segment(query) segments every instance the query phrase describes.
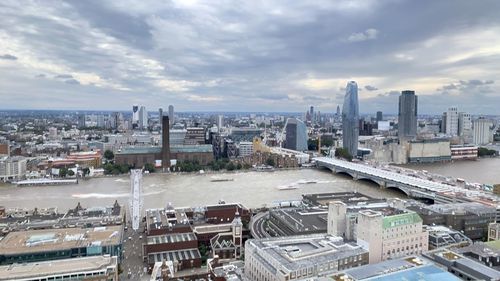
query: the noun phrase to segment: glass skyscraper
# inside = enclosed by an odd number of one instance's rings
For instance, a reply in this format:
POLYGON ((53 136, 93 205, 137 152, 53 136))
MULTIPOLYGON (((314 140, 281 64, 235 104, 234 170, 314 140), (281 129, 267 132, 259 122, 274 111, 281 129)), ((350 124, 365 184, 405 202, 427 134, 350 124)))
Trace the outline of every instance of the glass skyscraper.
POLYGON ((351 156, 356 157, 358 149, 359 125, 359 115, 358 92, 358 87, 356 81, 349 81, 346 87, 346 92, 343 105, 342 112, 343 143, 343 147, 348 151, 351 156))
POLYGON ((285 148, 300 151, 308 151, 307 139, 308 140, 307 132, 307 128, 305 124, 300 120, 296 118, 288 118, 285 126, 286 134, 285 148))
POLYGON ((416 138, 417 132, 417 119, 418 99, 414 91, 410 91, 402 91, 401 95, 399 98, 399 103, 398 126, 398 135, 401 140, 411 140, 416 138))

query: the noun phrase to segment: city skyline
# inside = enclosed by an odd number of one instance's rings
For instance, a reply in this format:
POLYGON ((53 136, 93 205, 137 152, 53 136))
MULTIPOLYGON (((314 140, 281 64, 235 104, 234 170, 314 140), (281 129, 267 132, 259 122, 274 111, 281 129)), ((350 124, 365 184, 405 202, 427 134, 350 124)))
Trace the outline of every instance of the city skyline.
POLYGON ((229 6, 222 2, 199 3, 186 1, 159 3, 46 2, 42 4, 11 2, 1 3, 0 61, 2 109, 93 109, 126 110, 132 103, 144 104, 148 109, 175 103, 178 111, 266 111, 299 112, 310 104, 324 112, 334 112, 337 105, 342 103, 345 82, 353 79, 359 83, 360 112, 366 113, 379 111, 397 113, 397 97, 401 91, 411 89, 419 93, 421 114, 439 114, 451 103, 472 114, 494 114, 500 101, 500 92, 496 78, 500 74, 497 66, 500 60, 500 22, 497 13, 500 3, 491 0, 479 5, 466 1, 455 1, 451 10, 447 3, 424 3, 408 1, 350 1, 284 4, 278 1, 259 3, 237 2, 229 6))

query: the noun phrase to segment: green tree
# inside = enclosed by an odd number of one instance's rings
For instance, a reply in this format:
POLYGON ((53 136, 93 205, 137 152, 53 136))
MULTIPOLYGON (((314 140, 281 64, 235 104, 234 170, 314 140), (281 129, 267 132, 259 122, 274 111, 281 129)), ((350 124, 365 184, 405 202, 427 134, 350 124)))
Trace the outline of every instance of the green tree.
POLYGON ((109 150, 107 150, 104 152, 104 156, 106 160, 110 161, 114 159, 114 155, 113 151, 109 150))
POLYGON ((63 178, 66 177, 68 171, 67 168, 62 168, 60 169, 59 170, 59 176, 63 178))
POLYGON ((144 167, 144 170, 148 171, 150 173, 154 173, 156 170, 153 164, 149 163, 146 163, 144 167))
POLYGON ((82 172, 84 177, 90 174, 90 169, 88 167, 84 167, 86 168, 83 168, 82 172))
POLYGON ((241 163, 237 163, 236 168, 237 170, 241 170, 242 168, 242 164, 241 163))
POLYGON ((335 157, 340 158, 342 158, 349 161, 352 161, 353 158, 347 150, 346 148, 336 148, 335 151, 335 157))
POLYGON ((268 158, 266 161, 266 165, 274 167, 276 164, 273 158, 268 158))
POLYGON ((233 162, 229 162, 226 166, 226 170, 231 171, 235 170, 236 167, 235 166, 233 162))
POLYGON ((496 155, 496 151, 494 150, 489 149, 484 147, 479 147, 478 150, 478 155, 479 157, 486 156, 492 156, 496 155))
POLYGON ((75 175, 74 171, 70 169, 70 170, 67 171, 67 175, 71 177, 75 175))

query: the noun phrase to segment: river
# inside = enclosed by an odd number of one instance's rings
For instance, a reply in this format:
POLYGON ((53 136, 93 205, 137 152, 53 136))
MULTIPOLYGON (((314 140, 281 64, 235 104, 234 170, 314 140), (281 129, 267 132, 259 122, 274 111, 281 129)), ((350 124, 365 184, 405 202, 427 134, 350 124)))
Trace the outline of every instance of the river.
MULTIPOLYGON (((143 195, 145 208, 165 207, 169 201, 176 207, 189 206, 201 206, 209 204, 217 204, 220 199, 230 202, 239 202, 250 208, 270 206, 279 201, 301 200, 301 194, 312 193, 350 191, 358 191, 375 198, 403 196, 400 192, 379 189, 376 185, 362 181, 353 181, 349 176, 335 175, 328 170, 306 169, 268 172, 242 172, 217 174, 217 177, 233 178, 235 181, 217 182, 211 182, 213 174, 157 174, 143 175, 143 195), (278 190, 278 186, 287 185, 299 182, 301 180, 315 180, 319 183, 303 184, 298 184, 299 188, 291 190, 278 190)), ((129 176, 107 177, 81 180, 79 184, 58 186, 18 187, 11 185, 0 185, 0 205, 8 207, 40 208, 57 207, 62 211, 74 207, 79 201, 84 206, 104 206, 111 205, 116 198, 120 203, 128 204, 130 189, 129 176)))
POLYGON ((403 167, 419 170, 426 170, 431 173, 443 175, 456 178, 462 178, 469 182, 473 182, 487 184, 500 184, 500 157, 495 158, 482 158, 475 161, 458 161, 441 163, 423 164, 413 164, 403 165, 403 167))

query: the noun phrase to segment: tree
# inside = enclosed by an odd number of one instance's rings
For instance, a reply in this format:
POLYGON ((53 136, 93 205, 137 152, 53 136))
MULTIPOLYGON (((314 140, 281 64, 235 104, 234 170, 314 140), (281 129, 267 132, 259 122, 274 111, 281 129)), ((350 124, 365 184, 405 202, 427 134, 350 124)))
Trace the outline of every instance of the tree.
POLYGON ((74 171, 70 169, 70 170, 67 171, 67 175, 71 177, 75 175, 74 171))
POLYGON ((226 165, 226 169, 229 171, 232 171, 236 168, 234 164, 231 162, 230 162, 226 165))
POLYGON ((272 158, 267 158, 266 163, 266 165, 274 167, 276 165, 274 159, 272 158))
POLYGON ((84 177, 90 174, 90 169, 88 167, 84 167, 86 168, 83 168, 82 172, 84 177))
POLYGON ((114 155, 113 151, 109 150, 107 150, 104 152, 104 156, 106 160, 110 161, 114 159, 114 155))
POLYGON ((493 185, 493 193, 499 195, 500 195, 500 184, 497 184, 493 185))
POLYGON ((318 140, 316 139, 308 139, 308 150, 313 151, 319 150, 318 149, 318 140))
POLYGON ((149 171, 147 172, 152 173, 156 171, 156 170, 153 164, 149 163, 146 163, 144 167, 144 170, 149 171))
POLYGON ((336 148, 335 151, 335 157, 340 158, 342 158, 349 161, 352 161, 352 157, 353 158, 347 150, 346 148, 336 148))
POLYGON ((67 168, 61 168, 59 171, 59 176, 63 178, 66 177, 68 171, 67 168))
POLYGON ((484 147, 479 147, 478 150, 478 155, 479 157, 486 156, 492 156, 496 155, 496 151, 494 150, 489 149, 484 147))
POLYGON ((241 170, 242 168, 242 164, 241 163, 237 163, 236 168, 237 170, 241 170))

